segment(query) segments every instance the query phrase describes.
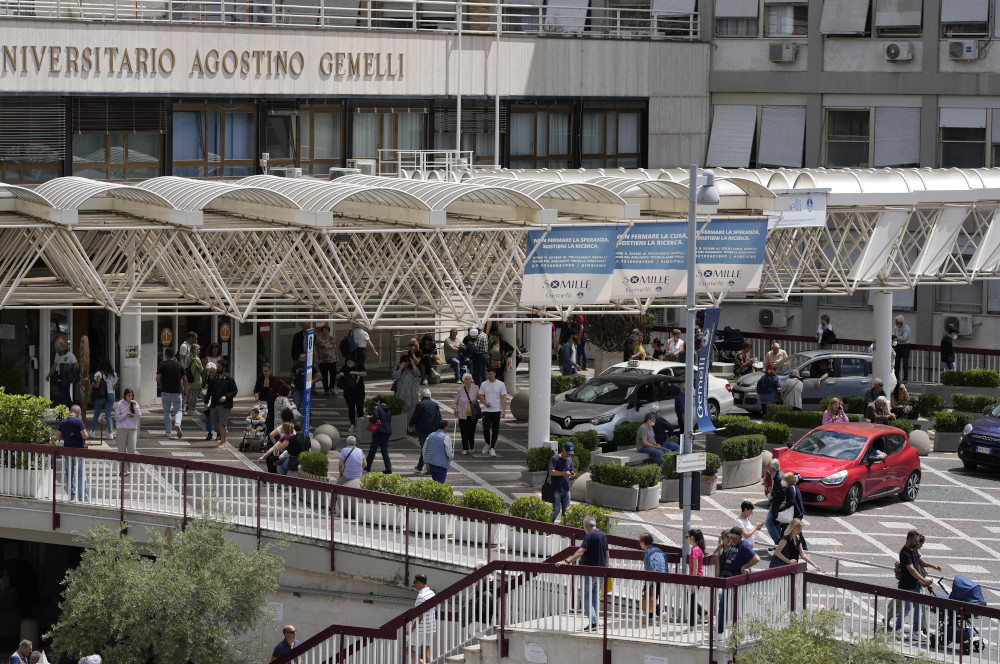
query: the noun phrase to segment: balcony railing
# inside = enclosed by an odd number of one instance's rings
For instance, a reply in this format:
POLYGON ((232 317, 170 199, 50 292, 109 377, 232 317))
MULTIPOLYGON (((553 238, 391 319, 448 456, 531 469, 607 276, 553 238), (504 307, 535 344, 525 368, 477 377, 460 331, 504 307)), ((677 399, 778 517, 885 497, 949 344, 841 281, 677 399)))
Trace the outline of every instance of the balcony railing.
POLYGON ((473 34, 495 34, 497 30, 506 35, 583 37, 629 39, 698 39, 699 19, 697 12, 682 13, 636 8, 589 7, 583 0, 558 0, 545 6, 472 2, 412 0, 249 0, 242 2, 211 0, 196 2, 189 0, 1 0, 0 16, 93 21, 127 21, 186 24, 231 24, 302 28, 331 28, 400 31, 457 32, 460 25, 463 32, 473 34), (459 4, 464 9, 460 18, 457 8, 459 4), (501 13, 500 26, 497 20, 498 6, 501 13))

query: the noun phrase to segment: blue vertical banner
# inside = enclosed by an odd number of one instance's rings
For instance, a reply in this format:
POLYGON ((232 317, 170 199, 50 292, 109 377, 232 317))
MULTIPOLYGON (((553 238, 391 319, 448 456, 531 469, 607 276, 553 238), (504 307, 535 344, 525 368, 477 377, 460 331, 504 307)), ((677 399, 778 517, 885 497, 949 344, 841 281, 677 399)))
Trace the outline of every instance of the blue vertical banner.
POLYGON ((552 228, 546 231, 529 231, 526 242, 526 260, 522 281, 520 304, 524 306, 540 306, 564 304, 597 304, 610 302, 615 259, 615 248, 620 230, 612 226, 584 226, 580 227, 552 228))
POLYGON ((308 442, 310 434, 310 424, 312 380, 314 343, 314 338, 315 332, 314 328, 309 328, 305 334, 305 355, 306 353, 304 384, 303 401, 303 434, 308 442))
MULTIPOLYGON (((703 332, 703 342, 699 352, 697 365, 695 407, 699 431, 703 432, 714 431, 715 429, 708 412, 707 399, 709 378, 713 353, 713 341, 716 335, 721 308, 707 308, 705 312, 703 332)), ((693 334, 689 338, 693 339, 693 334)))

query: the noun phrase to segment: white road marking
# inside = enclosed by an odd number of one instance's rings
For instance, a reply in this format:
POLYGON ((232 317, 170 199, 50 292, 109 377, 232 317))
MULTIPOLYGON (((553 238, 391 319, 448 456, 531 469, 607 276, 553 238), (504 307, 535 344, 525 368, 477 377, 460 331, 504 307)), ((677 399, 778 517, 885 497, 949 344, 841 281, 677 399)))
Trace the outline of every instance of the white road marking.
POLYGON ((832 538, 820 537, 816 537, 808 536, 808 542, 811 548, 813 545, 842 546, 839 540, 832 538))
POLYGON ((940 542, 925 542, 921 550, 925 550, 929 551, 931 550, 942 551, 951 551, 952 548, 940 542))
POLYGON ((968 565, 949 563, 947 565, 959 573, 966 574, 989 574, 988 570, 981 566, 975 565, 968 565))
POLYGON ((205 456, 202 452, 171 452, 171 455, 175 457, 192 458, 200 458, 205 456))
POLYGON ((883 527, 888 529, 911 530, 915 529, 911 523, 905 522, 883 521, 879 523, 883 527))
POLYGON ((976 539, 967 537, 967 534, 952 526, 946 521, 936 518, 912 502, 906 502, 904 505, 925 517, 931 519, 954 534, 957 541, 968 541, 981 549, 991 555, 993 559, 1000 560, 1000 554, 995 549, 984 544, 976 539))
POLYGON ((162 440, 156 441, 162 446, 189 446, 192 444, 188 441, 186 441, 175 439, 171 440, 162 440))

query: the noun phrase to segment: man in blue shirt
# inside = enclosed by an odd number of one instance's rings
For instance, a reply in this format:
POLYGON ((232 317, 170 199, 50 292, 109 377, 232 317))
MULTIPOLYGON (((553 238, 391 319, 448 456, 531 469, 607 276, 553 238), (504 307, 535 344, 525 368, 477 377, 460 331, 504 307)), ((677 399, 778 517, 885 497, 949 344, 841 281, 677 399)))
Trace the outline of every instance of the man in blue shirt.
POLYGON ((574 468, 571 456, 574 452, 573 442, 565 441, 561 453, 551 456, 548 468, 549 481, 553 488, 553 510, 552 521, 554 524, 562 512, 564 515, 570 504, 570 490, 569 479, 574 475, 574 468))
POLYGON ((427 436, 425 447, 425 461, 429 468, 431 477, 434 481, 444 483, 450 466, 450 460, 454 454, 453 443, 447 433, 448 421, 441 419, 437 429, 427 436))
POLYGON ((659 403, 654 403, 650 406, 650 410, 656 417, 653 427, 655 442, 660 445, 664 450, 678 452, 680 451, 679 445, 670 440, 674 434, 674 426, 665 418, 660 414, 661 408, 659 403))
POLYGON ((442 417, 439 406, 436 402, 432 400, 430 390, 425 387, 420 390, 419 399, 408 422, 408 431, 416 433, 421 447, 421 453, 416 466, 418 472, 423 471, 424 461, 424 446, 428 436, 437 429, 442 417))
POLYGON ((338 485, 347 485, 355 487, 360 486, 359 482, 366 464, 366 460, 364 454, 356 445, 356 436, 348 436, 345 441, 345 446, 339 455, 338 462, 338 468, 339 476, 337 482, 338 485))
MULTIPOLYGON (((751 568, 761 560, 748 541, 743 538, 743 529, 737 526, 730 528, 730 545, 726 552, 723 576, 727 577, 750 572, 751 568)), ((726 592, 723 590, 720 597, 718 631, 720 635, 724 630, 726 615, 725 607, 726 603, 726 592)))
MULTIPOLYGON (((596 519, 592 516, 587 516, 582 523, 586 534, 580 546, 567 560, 556 563, 557 566, 574 563, 579 560, 580 564, 595 567, 607 567, 608 557, 608 544, 606 535, 596 527, 596 519)), ((590 617, 589 625, 584 626, 583 631, 589 631, 597 629, 597 608, 598 586, 602 577, 590 576, 581 577, 584 614, 590 617)))
MULTIPOLYGON (((654 541, 650 532, 643 532, 639 538, 639 544, 644 553, 643 570, 657 572, 667 572, 667 561, 663 550, 653 545, 654 541)), ((648 583, 643 591, 643 603, 646 608, 649 622, 652 623, 661 612, 661 583, 648 583)))
POLYGON ((295 638, 296 634, 296 630, 294 626, 290 625, 285 625, 283 631, 284 639, 275 646, 272 652, 271 661, 273 661, 279 657, 287 653, 292 649, 301 643, 295 638))
MULTIPOLYGON (((64 447, 71 448, 85 448, 89 435, 81 417, 81 409, 79 405, 73 405, 70 409, 70 415, 61 421, 58 428, 57 438, 63 441, 64 447)), ((71 499, 86 500, 88 496, 86 477, 84 471, 85 459, 80 457, 66 457, 66 487, 71 499)))

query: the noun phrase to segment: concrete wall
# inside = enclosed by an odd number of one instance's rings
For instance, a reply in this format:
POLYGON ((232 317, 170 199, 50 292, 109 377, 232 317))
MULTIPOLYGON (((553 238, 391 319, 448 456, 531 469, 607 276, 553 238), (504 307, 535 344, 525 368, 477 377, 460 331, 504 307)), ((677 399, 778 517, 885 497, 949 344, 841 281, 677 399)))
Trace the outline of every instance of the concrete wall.
MULTIPOLYGON (((525 664, 543 662, 550 664, 560 664, 568 662, 579 664, 604 664, 604 654, 601 635, 557 634, 521 629, 509 629, 505 634, 509 641, 508 657, 500 659, 499 654, 499 640, 495 638, 484 639, 479 648, 465 651, 465 664, 525 664)), ((708 647, 688 646, 628 639, 608 639, 612 662, 643 663, 649 656, 653 662, 668 662, 672 664, 703 664, 708 661, 708 647)), ((722 660, 721 653, 716 653, 716 659, 722 660)))

